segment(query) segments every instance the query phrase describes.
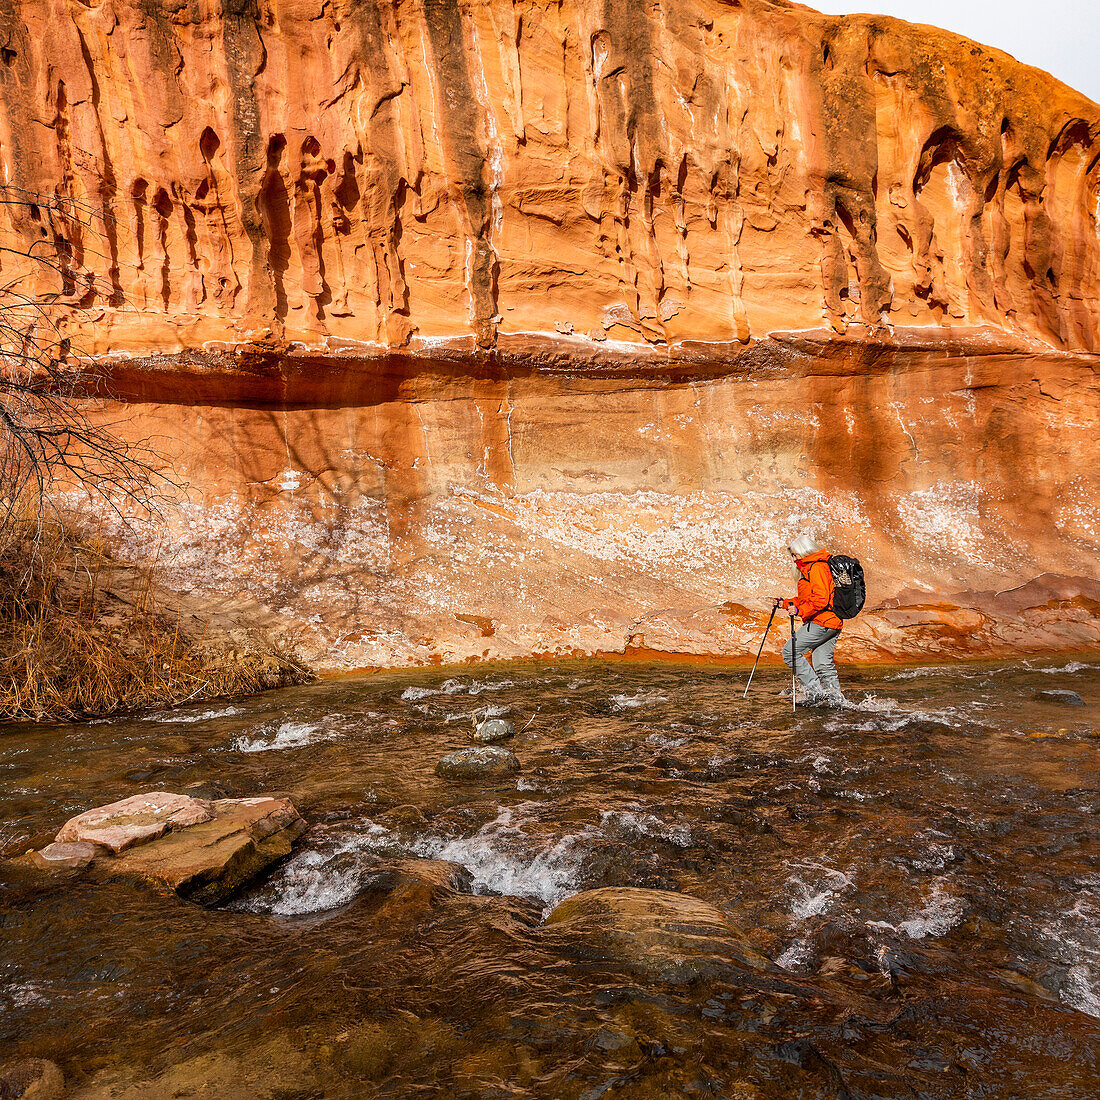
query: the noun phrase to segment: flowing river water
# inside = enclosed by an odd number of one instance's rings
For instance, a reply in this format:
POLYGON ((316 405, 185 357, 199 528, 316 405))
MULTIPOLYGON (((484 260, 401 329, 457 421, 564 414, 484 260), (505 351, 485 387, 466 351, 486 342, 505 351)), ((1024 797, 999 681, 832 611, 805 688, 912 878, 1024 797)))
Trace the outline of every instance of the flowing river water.
POLYGON ((792 712, 781 672, 765 668, 744 702, 745 671, 673 664, 535 663, 382 674, 84 726, 8 727, 0 736, 0 800, 8 853, 48 839, 71 814, 135 793, 160 789, 218 796, 288 793, 312 826, 292 856, 223 909, 208 909, 145 888, 46 878, 0 864, 0 1053, 46 1057, 63 1067, 71 1097, 563 1097, 873 1097, 1092 1098, 1100 1093, 1100 664, 1086 657, 991 665, 842 669, 849 708, 792 712), (772 966, 753 972, 718 965, 657 974, 550 931, 544 917, 563 897, 610 884, 693 894, 723 911, 772 966), (520 776, 480 786, 436 778, 439 757, 468 743, 472 717, 505 714, 516 724, 520 776), (413 859, 462 865, 445 882, 395 873, 413 859), (1050 688, 1080 692, 1084 708, 1037 697, 1050 688))

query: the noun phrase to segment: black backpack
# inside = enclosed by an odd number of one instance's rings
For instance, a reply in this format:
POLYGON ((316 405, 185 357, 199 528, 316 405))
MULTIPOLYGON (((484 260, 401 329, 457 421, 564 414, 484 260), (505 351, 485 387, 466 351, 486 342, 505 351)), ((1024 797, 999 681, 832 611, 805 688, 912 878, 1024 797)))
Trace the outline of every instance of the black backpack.
POLYGON ((834 584, 834 596, 830 609, 842 620, 854 618, 863 609, 866 594, 865 590, 864 571, 858 559, 847 555, 833 554, 828 561, 834 584))

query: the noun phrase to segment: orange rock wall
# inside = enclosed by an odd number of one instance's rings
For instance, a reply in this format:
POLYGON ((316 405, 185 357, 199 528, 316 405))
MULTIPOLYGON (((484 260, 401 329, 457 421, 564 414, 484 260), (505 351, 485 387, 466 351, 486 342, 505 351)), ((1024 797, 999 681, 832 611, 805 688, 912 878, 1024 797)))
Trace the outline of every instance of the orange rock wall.
POLYGON ((848 657, 1009 653, 1099 646, 1100 108, 1047 75, 949 33, 874 16, 835 18, 771 0, 396 0, 0 0, 0 169, 11 201, 0 207, 1 267, 16 289, 42 297, 76 349, 105 364, 134 438, 150 437, 171 461, 182 491, 158 525, 124 535, 128 554, 160 554, 176 587, 295 636, 318 668, 618 650, 744 656, 764 624, 766 595, 791 586, 783 544, 802 525, 820 525, 869 566, 871 609, 847 634, 848 657), (20 261, 29 247, 51 264, 20 261))
POLYGON ((205 376, 176 376, 178 405, 150 400, 131 406, 130 433, 158 441, 189 488, 189 497, 164 512, 167 530, 142 528, 125 545, 131 557, 158 552, 175 587, 214 605, 220 599, 289 632, 314 665, 328 669, 629 650, 741 658, 754 652, 767 615, 766 595, 794 590, 784 543, 804 525, 828 529, 832 545, 858 553, 868 572, 868 611, 848 627, 843 658, 930 658, 1100 648, 1100 584, 1097 580, 1100 408, 1095 365, 1064 356, 1032 357, 908 348, 879 353, 871 368, 847 361, 845 349, 802 339, 785 346, 783 363, 716 377, 616 375, 589 362, 587 372, 488 375, 420 357, 356 372, 339 363, 304 362, 300 380, 312 397, 262 408, 207 401, 205 376))
POLYGON ((83 309, 72 321, 83 350, 170 351, 258 339, 403 344, 413 334, 427 338, 473 333, 484 348, 503 332, 556 331, 659 343, 687 338, 748 341, 782 329, 898 325, 993 326, 1060 348, 1097 350, 1100 109, 1053 78, 952 34, 876 16, 829 17, 772 0, 397 0, 1 0, 5 42, 0 70, 0 159, 7 184, 102 209, 107 217, 82 230, 62 206, 7 207, 4 240, 62 247, 61 276, 43 280, 83 309))

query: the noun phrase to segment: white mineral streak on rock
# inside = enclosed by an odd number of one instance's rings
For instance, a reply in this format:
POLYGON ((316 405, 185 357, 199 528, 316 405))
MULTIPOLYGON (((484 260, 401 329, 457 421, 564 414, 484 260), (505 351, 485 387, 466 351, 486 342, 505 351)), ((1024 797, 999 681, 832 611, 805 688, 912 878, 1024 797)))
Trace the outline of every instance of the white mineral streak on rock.
POLYGON ((917 541, 930 553, 961 558, 969 565, 988 565, 983 553, 986 536, 983 531, 980 511, 984 495, 982 486, 975 482, 956 482, 940 481, 934 486, 898 497, 898 512, 908 536, 917 541))
MULTIPOLYGON (((1091 441, 1100 436, 1100 407, 1089 389, 1073 418, 1098 429, 1061 433, 1042 402, 1021 403, 1018 447, 1038 455, 1025 478, 1013 464, 990 460, 994 436, 976 452, 967 435, 1034 384, 1035 366, 997 364, 999 387, 983 386, 983 366, 930 359, 925 370, 894 377, 696 379, 680 387, 586 379, 494 382, 417 381, 413 398, 351 408, 290 410, 257 422, 254 410, 141 406, 141 433, 177 442, 191 472, 187 498, 164 507, 162 524, 133 524, 119 532, 123 557, 159 560, 167 584, 208 603, 229 600, 295 634, 305 659, 322 670, 618 650, 631 646, 696 655, 743 655, 764 628, 767 595, 789 591, 791 580, 781 547, 799 528, 824 529, 829 545, 857 553, 868 570, 869 608, 845 631, 845 655, 865 659, 896 653, 924 656, 963 645, 1011 647, 1040 640, 1065 648, 1069 619, 1076 649, 1100 643, 1096 621, 1050 604, 1086 596, 1100 535, 1092 501, 1091 441), (1077 589, 1036 589, 1028 604, 997 609, 991 595, 1015 589, 1046 572, 1076 579, 1077 589), (491 637, 468 627, 470 614, 494 623, 491 637), (279 487, 291 470, 302 472, 294 490, 279 487), (906 592, 906 608, 890 602, 906 592)), ((118 522, 104 504, 98 517, 109 529, 118 522)))

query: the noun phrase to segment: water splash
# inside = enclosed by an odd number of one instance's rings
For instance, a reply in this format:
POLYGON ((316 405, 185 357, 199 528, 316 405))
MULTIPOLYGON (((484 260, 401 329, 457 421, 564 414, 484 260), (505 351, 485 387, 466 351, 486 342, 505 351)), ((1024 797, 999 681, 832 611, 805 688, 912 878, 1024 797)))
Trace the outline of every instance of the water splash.
POLYGON ((642 690, 632 694, 617 694, 610 697, 613 708, 618 711, 626 711, 655 704, 667 702, 669 697, 656 690, 642 690))
POLYGON ((937 938, 943 936, 959 923, 966 911, 966 904, 963 899, 949 893, 944 880, 937 880, 933 885, 929 899, 919 912, 895 925, 885 921, 869 921, 866 926, 902 933, 912 939, 937 938))
POLYGON ((476 695, 486 692, 502 691, 516 685, 513 680, 465 680, 453 678, 445 681, 439 687, 411 686, 402 691, 401 698, 407 701, 415 701, 434 696, 463 694, 476 695))
POLYGON ((602 812, 600 818, 601 826, 633 838, 645 838, 662 840, 681 848, 686 848, 692 846, 692 837, 690 827, 682 824, 670 826, 655 814, 635 810, 622 811, 616 810, 602 812))
POLYGON ((776 957, 775 961, 777 966, 790 972, 802 972, 809 968, 814 958, 815 953, 812 945, 808 939, 800 937, 792 942, 787 948, 776 957))
POLYGON ((1072 661, 1063 666, 1051 666, 1035 668, 1034 671, 1044 674, 1052 675, 1055 674, 1072 674, 1085 671, 1091 671, 1100 669, 1100 664, 1092 664, 1079 661, 1072 661))
POLYGON ((1059 991, 1060 999, 1071 1008, 1100 1019, 1100 877, 1090 876, 1082 885, 1082 891, 1073 907, 1056 916, 1040 929, 1040 940, 1053 957, 1067 966, 1064 982, 1059 991))
POLYGON ((240 715, 243 711, 240 707, 228 706, 204 710, 195 713, 163 712, 157 712, 147 715, 144 720, 165 724, 170 723, 193 723, 240 715))
POLYGON ((690 737, 677 738, 671 737, 656 732, 649 734, 646 738, 646 743, 659 748, 673 749, 682 747, 691 741, 690 737))
POLYGON ((886 675, 882 678, 889 681, 907 681, 922 678, 933 675, 941 675, 953 671, 947 666, 923 666, 915 668, 907 669, 886 675))
POLYGON ((257 736, 251 737, 243 734, 232 741, 231 748, 241 753, 252 753, 301 748, 320 741, 333 739, 334 734, 325 731, 321 725, 305 722, 285 721, 275 726, 261 727, 257 736))
POLYGON ((540 846, 529 837, 521 825, 531 804, 522 805, 501 809, 496 818, 484 825, 473 836, 454 838, 427 836, 417 840, 410 846, 413 852, 422 857, 446 860, 460 864, 471 873, 474 893, 514 896, 537 900, 549 908, 574 891, 583 866, 587 843, 594 835, 590 829, 564 835, 540 846))
POLYGON ((826 913, 843 893, 855 888, 855 883, 848 875, 836 869, 816 863, 805 862, 791 865, 799 868, 800 872, 792 875, 787 884, 793 895, 790 911, 791 916, 797 921, 802 921, 810 917, 826 913), (815 870, 818 875, 809 875, 815 870))
POLYGON ((334 910, 349 904, 375 877, 374 867, 362 856, 379 854, 395 848, 395 839, 390 830, 367 819, 356 833, 312 836, 315 847, 298 852, 287 861, 266 885, 228 907, 234 910, 285 917, 301 916, 334 910))
POLYGON ((823 726, 829 733, 856 730, 863 732, 896 732, 916 723, 937 724, 956 729, 977 726, 989 727, 974 713, 984 706, 978 701, 971 701, 966 708, 948 706, 934 710, 908 709, 891 697, 881 697, 870 691, 859 701, 847 700, 840 711, 827 717, 823 726), (854 714, 867 715, 863 720, 856 718, 854 714))

